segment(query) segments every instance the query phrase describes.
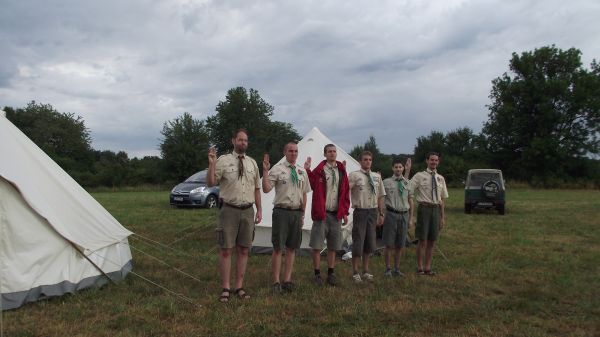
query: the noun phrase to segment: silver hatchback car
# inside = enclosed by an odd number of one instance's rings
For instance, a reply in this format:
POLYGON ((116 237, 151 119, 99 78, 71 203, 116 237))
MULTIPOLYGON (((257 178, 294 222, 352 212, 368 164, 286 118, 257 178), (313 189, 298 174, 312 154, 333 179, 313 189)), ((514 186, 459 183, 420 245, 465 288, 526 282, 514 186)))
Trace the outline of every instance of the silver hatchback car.
POLYGON ((209 187, 206 184, 206 179, 207 169, 196 173, 191 176, 183 182, 175 186, 170 193, 170 204, 179 207, 200 207, 213 208, 217 206, 219 197, 219 186, 209 187))

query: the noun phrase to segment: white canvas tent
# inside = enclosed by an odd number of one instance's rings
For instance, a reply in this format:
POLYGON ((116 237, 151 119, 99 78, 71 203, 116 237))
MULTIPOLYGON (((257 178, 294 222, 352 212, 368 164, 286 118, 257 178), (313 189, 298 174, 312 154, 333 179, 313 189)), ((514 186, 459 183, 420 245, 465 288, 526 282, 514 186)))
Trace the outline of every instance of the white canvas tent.
POLYGON ((8 120, 2 110, 0 114, 0 192, 0 285, 2 310, 12 309, 39 299, 71 293, 84 288, 106 284, 109 278, 114 281, 122 280, 132 268, 132 258, 127 239, 131 232, 124 227, 49 157, 8 120))
MULTIPOLYGON (((336 144, 328 138, 317 128, 313 127, 298 144, 299 151, 297 163, 303 167, 307 157, 311 157, 312 161, 311 168, 315 168, 324 158, 324 146, 328 144, 336 144)), ((253 244, 252 251, 256 253, 266 253, 272 251, 271 235, 272 221, 272 210, 275 191, 273 190, 266 194, 262 193, 262 200, 263 218, 260 224, 256 226, 253 244)), ((309 249, 310 233, 312 227, 311 208, 312 192, 307 195, 307 204, 305 212, 306 216, 303 228, 301 249, 309 249)), ((348 173, 360 169, 360 164, 340 147, 336 145, 337 151, 337 160, 341 162, 346 161, 346 168, 348 173)), ((351 229, 352 219, 352 207, 350 210, 349 223, 347 229, 351 229)), ((278 163, 284 161, 286 157, 282 157, 278 163)))

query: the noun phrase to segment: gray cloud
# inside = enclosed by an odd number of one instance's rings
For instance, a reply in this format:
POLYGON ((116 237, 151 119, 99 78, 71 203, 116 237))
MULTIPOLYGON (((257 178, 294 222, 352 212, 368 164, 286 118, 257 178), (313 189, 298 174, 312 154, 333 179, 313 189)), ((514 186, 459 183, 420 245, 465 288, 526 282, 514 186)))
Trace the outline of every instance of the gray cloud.
POLYGON ((81 115, 92 132, 94 147, 98 149, 125 150, 132 156, 156 154, 163 123, 189 111, 197 118, 207 118, 230 87, 256 88, 264 98, 275 107, 274 119, 292 123, 302 135, 315 125, 348 151, 374 134, 382 151, 390 153, 411 152, 418 136, 428 135, 432 130, 449 131, 466 125, 478 132, 486 118, 492 79, 507 71, 511 54, 555 43, 560 48, 580 48, 586 66, 600 54, 596 36, 600 35, 600 3, 594 0, 558 1, 403 1, 360 2, 274 1, 204 1, 182 0, 157 3, 143 0, 90 2, 70 1, 24 1, 4 0, 0 18, 0 39, 3 45, 3 61, 0 67, 0 105, 21 107, 31 100, 52 104, 57 110, 81 115))

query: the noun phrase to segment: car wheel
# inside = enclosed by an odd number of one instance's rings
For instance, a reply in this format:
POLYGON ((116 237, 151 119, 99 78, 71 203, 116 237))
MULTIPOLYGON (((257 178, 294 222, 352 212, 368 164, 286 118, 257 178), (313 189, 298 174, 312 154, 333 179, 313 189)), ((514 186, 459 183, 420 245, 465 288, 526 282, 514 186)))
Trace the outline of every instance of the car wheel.
POLYGON ((499 205, 497 209, 499 214, 502 215, 506 214, 505 213, 505 205, 499 205))
POLYGON ((217 205, 217 197, 214 195, 212 194, 208 196, 205 202, 205 207, 208 208, 215 208, 217 205))
POLYGON ((471 214, 472 208, 471 204, 469 202, 468 204, 466 203, 464 207, 464 212, 467 214, 471 214))

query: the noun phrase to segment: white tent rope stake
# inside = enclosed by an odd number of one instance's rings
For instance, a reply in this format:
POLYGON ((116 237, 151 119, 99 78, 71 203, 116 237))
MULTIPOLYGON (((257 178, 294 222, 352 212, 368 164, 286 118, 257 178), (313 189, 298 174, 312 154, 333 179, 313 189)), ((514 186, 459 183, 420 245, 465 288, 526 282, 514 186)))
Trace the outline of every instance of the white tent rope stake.
POLYGON ((169 246, 141 235, 136 233, 135 233, 130 237, 134 238, 138 238, 145 241, 150 244, 151 243, 155 245, 156 247, 160 247, 169 250, 178 254, 187 256, 188 257, 193 258, 195 257, 185 252, 181 251, 169 246))
MULTIPOLYGON (((184 235, 169 243, 167 246, 171 246, 183 240, 193 234, 195 234, 200 231, 204 229, 205 228, 200 227, 195 230, 184 235)), ((185 231, 190 228, 192 228, 195 226, 191 226, 187 228, 181 231, 181 232, 185 231)))
POLYGON ((171 290, 163 286, 144 277, 132 271, 130 273, 164 290, 182 300, 197 307, 202 307, 202 305, 195 303, 192 299, 181 294, 171 290))
MULTIPOLYGON (((196 303, 190 298, 174 291, 143 276, 133 271, 129 272, 147 282, 160 288, 182 300, 191 304, 198 307, 202 307, 202 305, 196 303)), ((91 254, 95 254, 102 258, 106 261, 113 264, 118 265, 117 263, 108 259, 104 256, 99 255, 94 252, 91 254)), ((196 280, 201 281, 187 274, 186 275, 196 280)), ((169 266, 170 267, 178 271, 178 269, 173 267, 169 266)), ((154 257, 153 258, 161 262, 163 262, 158 259, 154 257)), ((134 247, 128 244, 132 248, 138 250, 134 247)))
POLYGON ((188 273, 187 273, 180 269, 171 265, 166 262, 143 251, 142 250, 131 245, 129 245, 129 247, 147 256, 176 271, 190 278, 199 282, 203 282, 203 281, 188 273))

